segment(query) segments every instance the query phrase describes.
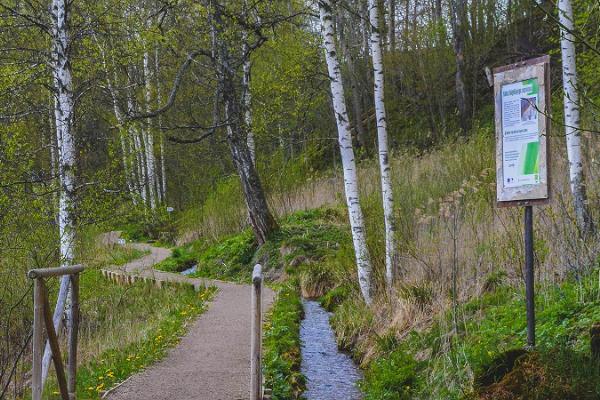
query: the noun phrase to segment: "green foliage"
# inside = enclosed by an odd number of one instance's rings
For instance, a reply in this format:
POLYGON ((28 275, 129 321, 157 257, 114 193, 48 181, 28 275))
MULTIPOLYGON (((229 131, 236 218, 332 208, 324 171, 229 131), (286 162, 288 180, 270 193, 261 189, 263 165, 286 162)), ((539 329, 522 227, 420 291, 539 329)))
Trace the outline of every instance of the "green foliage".
POLYGON ((197 240, 185 246, 174 249, 171 257, 157 264, 155 268, 165 271, 179 272, 196 263, 198 264, 197 272, 191 276, 244 281, 249 281, 253 267, 257 263, 261 263, 266 271, 274 270, 279 273, 286 267, 293 269, 306 262, 317 262, 338 251, 340 244, 349 241, 349 234, 338 225, 342 214, 337 210, 327 208, 294 213, 281 222, 281 229, 273 234, 263 246, 257 247, 252 232, 248 229, 236 234, 225 237, 218 241, 197 240))
POLYGON ((154 270, 155 269, 168 272, 180 272, 185 270, 189 268, 196 263, 196 259, 195 255, 191 250, 189 246, 185 247, 179 247, 172 250, 171 257, 164 260, 154 266, 154 270))
POLYGON ((169 215, 165 212, 157 212, 149 214, 144 210, 134 209, 132 214, 126 217, 127 221, 116 229, 122 232, 121 236, 125 239, 134 242, 160 241, 164 243, 172 243, 175 236, 175 226, 173 221, 169 215))
POLYGON ((417 379, 417 363, 411 355, 400 350, 396 350, 388 356, 383 357, 373 362, 365 375, 364 383, 360 386, 365 394, 364 400, 405 400, 412 399, 415 392, 415 387, 417 379))
POLYGON ((298 399, 305 386, 305 379, 300 371, 301 358, 300 347, 300 324, 303 317, 303 308, 299 292, 299 286, 296 279, 291 279, 279 289, 276 300, 271 310, 267 316, 263 343, 264 349, 264 371, 266 387, 272 389, 272 400, 285 400, 298 399))
MULTIPOLYGON (((512 349, 525 347, 527 335, 523 292, 490 284, 490 292, 459 307, 459 333, 448 338, 441 334, 452 321, 451 312, 439 320, 429 329, 422 332, 414 332, 400 343, 388 342, 379 358, 369 364, 362 387, 367 399, 435 398, 462 399, 465 392, 474 398, 490 399, 594 399, 600 397, 600 381, 592 371, 600 371, 600 364, 591 358, 589 330, 594 321, 600 320, 600 299, 598 295, 598 276, 596 271, 578 282, 573 280, 556 287, 539 287, 537 302, 537 352, 523 359, 512 349), (480 387, 473 386, 472 375, 477 377, 480 387), (528 389, 527 383, 532 379, 539 383, 528 389), (423 357, 422 352, 427 349, 430 354, 423 357), (421 362, 413 362, 417 358, 425 359, 421 362), (496 383, 502 381, 502 389, 496 383)), ((336 313, 336 330, 341 337, 349 329, 365 329, 369 322, 363 320, 360 328, 353 319, 361 310, 354 304, 348 302, 342 304, 336 313)))
POLYGON ((240 234, 232 236, 216 244, 210 246, 199 254, 198 259, 198 269, 195 276, 210 277, 217 277, 221 276, 228 277, 239 277, 248 278, 251 274, 253 266, 251 264, 252 258, 257 248, 253 234, 249 229, 240 234))
POLYGON ((326 292, 320 299, 320 303, 327 311, 332 312, 351 295, 352 291, 351 287, 347 285, 343 285, 335 288, 326 292))
POLYGON ((131 261, 142 257, 148 254, 150 254, 150 250, 143 251, 136 248, 125 246, 120 246, 112 249, 108 254, 109 258, 108 262, 112 265, 119 266, 123 265, 131 261))

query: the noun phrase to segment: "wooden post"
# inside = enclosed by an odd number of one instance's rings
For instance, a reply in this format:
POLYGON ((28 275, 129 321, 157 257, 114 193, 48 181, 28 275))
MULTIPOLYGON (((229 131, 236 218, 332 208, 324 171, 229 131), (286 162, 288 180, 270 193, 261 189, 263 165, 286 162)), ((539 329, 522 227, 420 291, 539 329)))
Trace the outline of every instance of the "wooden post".
POLYGON ((54 326, 52 315, 48 298, 48 292, 42 280, 41 283, 41 297, 43 305, 45 328, 46 326, 46 331, 51 350, 60 391, 63 400, 69 400, 69 396, 67 386, 64 368, 60 349, 56 332, 54 326))
POLYGON ((44 348, 43 333, 43 322, 44 318, 43 311, 43 305, 41 297, 43 291, 42 287, 43 283, 40 277, 39 279, 34 279, 34 311, 33 334, 33 357, 32 380, 32 400, 41 400, 42 396, 42 360, 44 348))
POLYGON ((67 385, 70 400, 76 400, 76 381, 77 359, 78 336, 80 308, 79 307, 79 273, 71 275, 71 303, 70 322, 68 336, 68 344, 69 348, 67 366, 67 374, 68 380, 67 385))
MULTIPOLYGON (((32 344, 33 349, 32 362, 32 377, 31 382, 32 400, 41 400, 43 390, 42 369, 44 346, 44 325, 50 346, 57 376, 61 397, 65 400, 75 400, 76 393, 77 343, 79 320, 79 273, 85 269, 82 265, 75 265, 66 267, 35 269, 28 271, 27 276, 34 281, 34 316, 32 344), (44 278, 57 277, 70 274, 71 294, 70 319, 68 343, 69 349, 67 369, 68 375, 68 382, 64 369, 56 331, 54 325, 44 278)), ((110 277, 110 273, 106 271, 106 276, 110 277)))
POLYGON ((262 400, 262 382, 261 359, 262 329, 262 267, 258 263, 254 268, 252 279, 252 312, 251 343, 251 400, 262 400))

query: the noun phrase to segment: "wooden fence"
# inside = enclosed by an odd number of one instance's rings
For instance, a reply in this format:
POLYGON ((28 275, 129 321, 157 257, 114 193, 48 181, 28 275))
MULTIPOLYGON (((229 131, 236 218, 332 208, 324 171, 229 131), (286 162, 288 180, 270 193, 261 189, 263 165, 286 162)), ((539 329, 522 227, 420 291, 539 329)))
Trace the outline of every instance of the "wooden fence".
POLYGON ((32 400, 41 400, 43 388, 42 379, 42 361, 45 343, 43 334, 45 329, 51 351, 61 396, 63 400, 75 400, 76 396, 77 343, 78 339, 79 313, 79 273, 83 271, 84 267, 80 265, 76 266, 29 270, 28 277, 34 281, 34 312, 33 335, 33 359, 31 387, 32 391, 32 400), (58 334, 55 330, 45 279, 69 275, 71 289, 70 296, 68 334, 68 354, 66 375, 59 345, 58 334))

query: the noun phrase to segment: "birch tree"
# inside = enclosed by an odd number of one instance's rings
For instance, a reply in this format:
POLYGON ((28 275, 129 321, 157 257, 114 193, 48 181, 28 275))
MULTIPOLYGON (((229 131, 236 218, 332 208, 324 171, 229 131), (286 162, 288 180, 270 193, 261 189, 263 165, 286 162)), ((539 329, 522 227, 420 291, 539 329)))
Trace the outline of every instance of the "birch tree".
MULTIPOLYGON (((146 174, 147 180, 149 203, 152 210, 156 209, 157 190, 160 190, 157 184, 156 164, 154 152, 154 142, 151 119, 146 119, 144 128, 142 130, 144 138, 146 163, 147 170, 146 174)), ((144 43, 143 66, 143 77, 146 111, 147 113, 151 111, 151 106, 152 100, 151 89, 150 58, 149 53, 146 47, 146 43, 144 43)))
MULTIPOLYGON (((76 153, 74 137, 72 130, 74 102, 72 84, 72 77, 69 53, 68 12, 68 2, 64 0, 53 0, 50 8, 51 20, 51 64, 55 102, 54 107, 56 135, 57 139, 58 173, 60 187, 58 217, 60 245, 61 266, 72 266, 74 256, 75 226, 74 206, 75 202, 75 169, 76 153)), ((53 317, 54 328, 58 331, 62 321, 70 285, 70 276, 62 276, 57 301, 53 317)), ((42 370, 42 382, 46 381, 51 358, 50 344, 46 341, 42 370)))
POLYGON ((384 75, 381 44, 381 38, 379 29, 379 13, 377 0, 369 0, 369 15, 371 27, 371 49, 374 78, 374 99, 378 140, 378 149, 380 169, 381 184, 385 229, 386 281, 388 288, 392 287, 397 258, 396 253, 394 209, 392 183, 391 185, 390 167, 388 149, 388 142, 386 112, 384 98, 384 75))
POLYGON ((587 202, 583 170, 583 163, 581 151, 581 141, 579 99, 577 91, 577 81, 576 58, 573 30, 574 26, 573 12, 570 0, 558 0, 558 7, 559 11, 562 63, 562 69, 564 100, 564 118, 566 134, 567 152, 569 164, 569 181, 574 200, 574 206, 578 228, 583 235, 589 234, 593 229, 591 220, 586 202, 587 202))
MULTIPOLYGON (((250 83, 251 71, 251 63, 249 55, 244 61, 243 66, 243 81, 242 86, 243 94, 244 120, 247 131, 247 144, 253 164, 256 162, 256 158, 255 141, 252 126, 251 99, 250 83)), ((247 32, 243 31, 243 53, 248 53, 247 36, 247 32)))
POLYGON ((338 133, 338 140, 343 169, 345 193, 357 265, 359 285, 364 299, 367 304, 371 304, 372 300, 371 275, 372 269, 370 257, 366 242, 366 238, 363 215, 359 200, 358 184, 356 166, 348 117, 344 96, 344 88, 336 49, 332 5, 331 0, 318 0, 320 14, 321 30, 327 66, 330 79, 330 87, 338 133))
MULTIPOLYGON (((259 245, 264 244, 272 232, 278 229, 278 225, 269 208, 259 175, 255 167, 244 130, 246 125, 243 121, 243 114, 235 83, 237 78, 229 49, 229 44, 226 39, 225 27, 223 21, 223 6, 214 3, 211 8, 213 14, 211 20, 216 49, 214 53, 217 72, 218 86, 222 91, 224 105, 225 117, 227 124, 227 142, 231 152, 233 163, 240 178, 251 226, 259 245)), ((242 66, 246 58, 250 56, 248 52, 242 54, 242 66)))
MULTIPOLYGON (((161 172, 160 177, 160 191, 161 195, 160 200, 162 203, 166 202, 167 185, 166 168, 165 164, 164 135, 162 131, 162 115, 158 115, 159 141, 160 167, 161 172)), ((155 70, 156 98, 157 108, 162 103, 161 95, 160 68, 160 57, 159 59, 160 52, 158 46, 155 49, 155 70)))

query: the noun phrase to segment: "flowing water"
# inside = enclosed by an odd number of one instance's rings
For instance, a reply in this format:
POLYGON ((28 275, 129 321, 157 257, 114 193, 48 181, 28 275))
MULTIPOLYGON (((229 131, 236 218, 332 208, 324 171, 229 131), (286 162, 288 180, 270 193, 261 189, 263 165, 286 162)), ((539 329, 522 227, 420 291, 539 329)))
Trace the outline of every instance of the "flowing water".
POLYGON ((303 301, 305 317, 302 322, 300 334, 302 343, 302 360, 301 371, 307 379, 307 389, 303 396, 308 400, 360 400, 362 396, 355 383, 362 378, 360 371, 348 355, 338 350, 334 334, 329 324, 330 314, 320 306, 317 301, 303 301))
POLYGON ((197 264, 196 264, 191 267, 181 272, 181 274, 187 276, 192 274, 196 272, 197 270, 197 264))

